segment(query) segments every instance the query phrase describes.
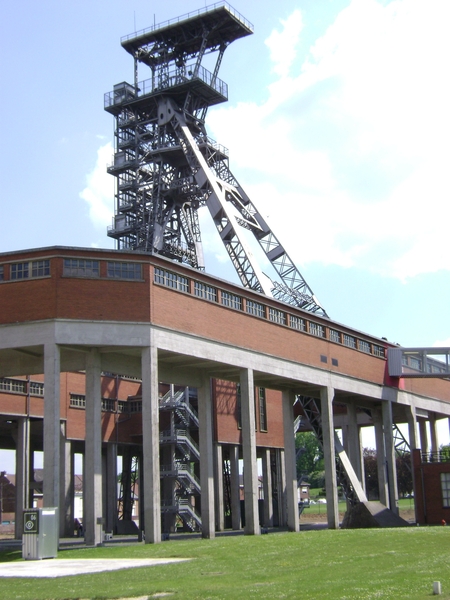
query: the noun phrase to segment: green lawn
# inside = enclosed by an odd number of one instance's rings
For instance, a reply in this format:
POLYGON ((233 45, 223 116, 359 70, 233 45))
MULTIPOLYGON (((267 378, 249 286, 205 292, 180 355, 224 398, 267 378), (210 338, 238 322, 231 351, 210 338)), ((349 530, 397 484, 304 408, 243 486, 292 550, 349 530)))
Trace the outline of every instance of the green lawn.
MULTIPOLYGON (((450 527, 412 527, 396 529, 338 530, 307 531, 298 533, 272 533, 260 536, 222 536, 212 540, 196 539, 164 542, 158 545, 116 545, 105 548, 66 550, 59 553, 59 558, 103 558, 186 557, 193 558, 190 562, 131 570, 53 579, 0 579, 0 599, 107 599, 169 593, 180 599, 265 599, 304 598, 308 600, 393 599, 423 599, 433 596, 433 581, 440 581, 442 585, 442 598, 450 599, 450 527)), ((20 552, 0 553, 0 561, 21 560, 20 552)))

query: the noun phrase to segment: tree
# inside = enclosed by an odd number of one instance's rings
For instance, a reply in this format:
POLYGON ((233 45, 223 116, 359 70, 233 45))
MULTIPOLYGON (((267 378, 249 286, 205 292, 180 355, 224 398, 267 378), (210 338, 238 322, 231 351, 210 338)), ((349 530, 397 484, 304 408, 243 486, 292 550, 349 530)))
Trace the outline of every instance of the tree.
POLYGON ((440 455, 440 459, 441 461, 450 462, 450 445, 441 445, 439 449, 440 455))
POLYGON ((410 453, 406 453, 401 456, 396 456, 397 483, 399 495, 403 497, 412 494, 413 490, 413 484, 411 462, 411 458, 410 453))
MULTIPOLYGON (((363 452, 366 489, 366 494, 369 499, 379 499, 378 467, 377 462, 377 454, 375 449, 364 448, 363 452)), ((397 455, 396 460, 397 482, 398 491, 400 496, 404 496, 413 492, 413 485, 411 467, 411 460, 409 452, 401 456, 397 455)))
POLYGON ((312 486, 312 480, 317 479, 318 478, 313 475, 324 471, 324 465, 323 452, 316 435, 312 432, 301 432, 296 434, 297 464, 297 477, 303 476, 307 476, 312 486))
POLYGON ((376 450, 369 448, 363 448, 364 471, 366 488, 366 492, 368 499, 378 499, 379 497, 378 475, 377 458, 376 450))

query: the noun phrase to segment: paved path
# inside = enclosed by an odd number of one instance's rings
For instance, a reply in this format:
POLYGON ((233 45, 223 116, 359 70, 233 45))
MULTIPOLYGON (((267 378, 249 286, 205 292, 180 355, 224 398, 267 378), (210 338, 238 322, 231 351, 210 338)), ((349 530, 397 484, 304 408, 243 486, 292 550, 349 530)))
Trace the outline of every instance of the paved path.
POLYGON ((46 577, 51 578, 95 573, 123 569, 147 567, 185 561, 191 559, 169 558, 155 558, 153 559, 58 559, 34 560, 28 560, 4 563, 0 563, 0 577, 23 577, 27 578, 46 577))

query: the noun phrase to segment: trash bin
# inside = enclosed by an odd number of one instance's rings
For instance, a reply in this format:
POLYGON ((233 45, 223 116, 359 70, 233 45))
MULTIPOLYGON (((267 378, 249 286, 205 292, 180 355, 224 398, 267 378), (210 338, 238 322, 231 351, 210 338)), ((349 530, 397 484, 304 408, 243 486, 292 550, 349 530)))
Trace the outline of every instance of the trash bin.
POLYGON ((55 507, 49 508, 27 509, 23 511, 22 557, 28 560, 32 560, 56 557, 58 552, 59 532, 58 509, 55 507))

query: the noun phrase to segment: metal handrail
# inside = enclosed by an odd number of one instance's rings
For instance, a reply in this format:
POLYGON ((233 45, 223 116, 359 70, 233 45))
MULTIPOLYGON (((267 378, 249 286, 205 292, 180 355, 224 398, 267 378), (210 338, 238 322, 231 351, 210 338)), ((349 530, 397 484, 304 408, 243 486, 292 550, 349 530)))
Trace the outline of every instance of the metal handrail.
POLYGON ((450 454, 446 451, 438 451, 436 452, 421 452, 421 459, 422 463, 426 463, 430 464, 433 463, 445 463, 450 462, 450 454))
POLYGON ((202 65, 194 71, 194 65, 190 66, 186 66, 187 75, 180 72, 180 68, 174 68, 162 77, 158 75, 153 78, 147 79, 138 83, 138 87, 134 96, 126 95, 113 90, 104 94, 104 105, 105 109, 113 106, 118 106, 131 100, 143 97, 157 91, 168 89, 195 80, 200 80, 220 94, 226 99, 228 98, 228 88, 227 84, 204 67, 202 65))
POLYGON ((151 32, 189 19, 200 15, 220 7, 225 6, 229 12, 248 28, 252 31, 254 31, 254 26, 237 11, 226 2, 224 1, 220 1, 213 4, 171 19, 163 22, 134 32, 121 37, 121 43, 122 43, 147 34, 151 32))

